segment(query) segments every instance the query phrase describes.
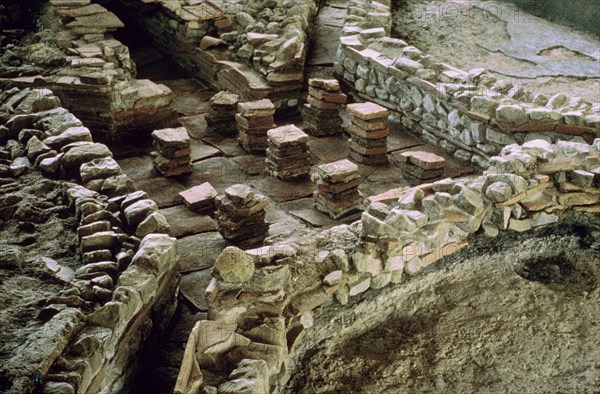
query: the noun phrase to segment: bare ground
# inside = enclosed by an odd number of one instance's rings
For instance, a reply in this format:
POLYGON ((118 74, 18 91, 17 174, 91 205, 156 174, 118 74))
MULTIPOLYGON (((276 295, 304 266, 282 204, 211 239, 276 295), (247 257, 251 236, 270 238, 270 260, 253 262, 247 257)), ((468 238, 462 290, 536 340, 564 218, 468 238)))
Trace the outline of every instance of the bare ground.
MULTIPOLYGON (((393 35, 415 46, 438 61, 444 62, 464 70, 480 67, 490 70, 495 69, 527 70, 532 67, 531 63, 508 56, 500 52, 490 52, 482 47, 492 47, 499 43, 508 43, 510 39, 506 22, 486 10, 490 6, 486 1, 444 0, 402 0, 394 2, 394 14, 393 35)), ((518 83, 532 91, 550 96, 557 93, 565 93, 571 96, 586 98, 596 102, 600 101, 600 78, 579 78, 560 76, 529 78, 521 78, 495 73, 497 78, 518 83)), ((545 49, 539 54, 553 60, 579 60, 586 56, 563 47, 545 49)), ((521 11, 519 18, 528 21, 528 14, 521 11)), ((572 29, 578 33, 598 40, 598 37, 572 29)))
POLYGON ((595 393, 600 391, 600 230, 578 225, 551 227, 526 235, 505 235, 498 239, 475 240, 471 246, 431 271, 410 279, 403 285, 369 294, 362 300, 346 306, 331 306, 315 318, 315 326, 307 331, 290 367, 292 377, 284 393, 413 393, 417 392, 544 393, 595 393))
MULTIPOLYGON (((46 304, 46 301, 58 295, 65 285, 52 277, 42 258, 47 257, 55 260, 61 264, 74 269, 79 265, 79 257, 77 251, 76 220, 64 202, 64 198, 60 184, 43 178, 38 174, 33 173, 24 176, 15 182, 0 185, 0 248, 4 251, 11 249, 19 249, 24 255, 24 262, 21 266, 10 269, 0 267, 0 369, 32 332, 40 329, 44 322, 38 318, 38 314, 46 304)), ((9 385, 10 376, 3 376, 0 371, 0 392, 9 385)))

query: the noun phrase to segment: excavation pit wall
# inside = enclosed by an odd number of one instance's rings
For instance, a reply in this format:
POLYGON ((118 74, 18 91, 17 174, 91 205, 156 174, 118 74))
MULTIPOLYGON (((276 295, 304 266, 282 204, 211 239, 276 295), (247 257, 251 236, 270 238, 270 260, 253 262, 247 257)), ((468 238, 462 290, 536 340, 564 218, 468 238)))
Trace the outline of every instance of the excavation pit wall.
POLYGON ((60 100, 47 89, 12 89, 0 93, 0 149, 3 153, 2 160, 3 177, 17 177, 29 171, 38 171, 46 177, 61 180, 73 214, 81 222, 77 230, 82 264, 74 273, 74 277, 64 283, 68 286, 58 303, 46 306, 43 315, 51 316, 2 367, 11 373, 12 384, 7 393, 31 392, 34 388, 43 392, 112 393, 128 389, 129 380, 135 372, 140 354, 166 327, 176 306, 176 297, 179 279, 177 264, 179 258, 176 239, 168 236, 169 226, 153 201, 148 199, 144 192, 136 191, 132 180, 123 174, 106 145, 93 142, 90 130, 80 125, 80 121, 60 105, 60 100), (4 147, 21 147, 9 150, 21 154, 7 159, 4 147))
POLYGON ((489 165, 489 158, 497 154, 506 145, 540 139, 553 143, 559 140, 592 143, 600 134, 600 103, 558 93, 551 97, 532 93, 520 85, 497 79, 481 68, 464 71, 444 63, 438 63, 425 53, 402 40, 391 37, 392 13, 389 1, 352 0, 349 4, 334 71, 360 98, 380 104, 393 112, 393 117, 407 129, 419 134, 424 141, 441 147, 458 159, 468 161, 484 169, 489 165))
POLYGON ((183 69, 206 82, 217 90, 226 90, 239 95, 246 101, 270 98, 278 110, 293 109, 298 105, 304 76, 303 71, 307 51, 308 29, 316 14, 317 6, 313 0, 291 2, 269 1, 262 2, 246 1, 239 2, 219 1, 208 1, 192 5, 169 1, 144 2, 138 0, 134 2, 118 2, 124 11, 135 17, 135 21, 159 49, 170 57, 183 69))
POLYGON ((178 125, 176 113, 171 107, 174 96, 168 87, 146 80, 135 80, 136 71, 127 47, 113 37, 112 33, 124 25, 114 14, 97 4, 79 4, 73 6, 66 2, 50 0, 43 4, 39 21, 40 29, 49 32, 44 35, 45 44, 28 45, 27 50, 34 53, 57 48, 63 53, 63 65, 55 65, 40 70, 42 74, 0 79, 0 87, 6 90, 14 87, 23 88, 44 88, 52 90, 60 99, 63 106, 69 110, 92 130, 96 139, 113 143, 131 142, 148 137, 153 130, 178 125))
POLYGON ((216 260, 212 280, 206 291, 210 320, 197 322, 188 340, 175 393, 196 393, 201 388, 221 393, 247 392, 264 393, 282 391, 291 373, 288 367, 304 334, 313 324, 313 311, 339 303, 344 305, 365 292, 403 283, 413 275, 468 246, 470 236, 496 237, 502 232, 524 232, 560 221, 568 211, 598 216, 600 209, 600 138, 590 144, 562 141, 553 144, 540 140, 505 146, 499 156, 490 157, 490 168, 481 175, 468 178, 447 179, 411 188, 395 189, 371 198, 371 204, 360 220, 349 225, 342 225, 297 241, 243 251, 233 247, 227 248, 216 260))

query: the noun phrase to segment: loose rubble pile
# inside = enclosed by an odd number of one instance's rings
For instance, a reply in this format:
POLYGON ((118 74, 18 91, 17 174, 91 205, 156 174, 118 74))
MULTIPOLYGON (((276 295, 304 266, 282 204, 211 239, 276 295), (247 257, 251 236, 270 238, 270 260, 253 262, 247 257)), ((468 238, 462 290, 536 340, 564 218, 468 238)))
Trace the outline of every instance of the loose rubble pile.
POLYGON ((154 158, 153 162, 155 170, 162 175, 166 177, 176 176, 192 172, 190 140, 187 130, 183 127, 158 130, 154 131, 152 135, 154 145, 157 151, 152 153, 154 158))
POLYGON ((442 157, 433 153, 421 151, 408 151, 406 152, 398 152, 392 155, 392 161, 398 165, 402 169, 403 177, 409 181, 412 184, 416 185, 429 182, 433 180, 441 178, 444 174, 444 168, 447 161, 442 157))
POLYGON ((0 65, 0 82, 0 87, 34 87, 42 85, 52 90, 62 101, 62 105, 80 119, 100 138, 114 142, 137 141, 141 137, 147 138, 152 130, 175 125, 176 113, 170 106, 173 99, 172 91, 164 85, 156 84, 149 80, 135 80, 135 64, 130 59, 128 48, 113 37, 114 31, 124 25, 119 18, 99 4, 93 4, 89 1, 67 1, 57 0, 45 2, 38 20, 40 32, 25 38, 22 44, 0 57, 0 64, 6 61, 16 64, 5 69, 0 65), (15 62, 11 59, 17 52, 20 61, 15 62))
POLYGON ((347 96, 341 91, 338 81, 334 79, 321 79, 313 78, 309 80, 309 93, 307 101, 301 109, 303 120, 303 128, 312 135, 317 136, 323 136, 340 134, 343 132, 342 123, 340 112, 347 100, 347 96))
MULTIPOLYGON (((65 204, 78 221, 77 244, 81 265, 70 270, 57 261, 48 258, 43 262, 50 276, 64 286, 61 294, 40 305, 40 318, 43 324, 20 345, 18 353, 1 363, 2 391, 7 393, 42 392, 119 392, 135 372, 136 358, 152 327, 162 327, 170 319, 176 300, 174 296, 177 285, 177 241, 167 235, 169 225, 155 203, 144 192, 136 191, 132 180, 123 174, 106 145, 92 142, 90 133, 76 117, 60 106, 60 100, 48 90, 13 89, 0 93, 0 184, 5 192, 15 185, 14 180, 36 170, 49 177, 74 180, 78 183, 61 180, 65 204), (164 310, 162 315, 154 315, 153 310, 164 310), (36 374, 41 378, 37 388, 35 378, 36 374)), ((42 208, 31 206, 31 213, 42 208)), ((44 214, 66 214, 57 211, 44 214)), ((12 212, 4 209, 3 214, 12 212)))
POLYGON ((219 134, 227 136, 231 136, 237 134, 237 125, 236 120, 237 108, 239 100, 239 96, 225 91, 221 91, 212 97, 209 101, 209 111, 205 117, 207 125, 207 132, 212 133, 219 134))
POLYGON ((344 159, 339 161, 318 166, 315 176, 318 186, 318 190, 313 195, 315 208, 328 215, 334 219, 338 219, 353 212, 359 211, 364 209, 364 198, 358 188, 362 180, 356 164, 344 159))
POLYGON ((370 165, 380 165, 388 163, 387 154, 387 136, 391 133, 387 128, 387 122, 388 110, 374 103, 367 102, 348 105, 350 120, 348 131, 352 137, 347 141, 350 149, 349 158, 358 163, 370 165))
POLYGON ((226 90, 238 94, 246 101, 270 98, 278 109, 294 107, 298 104, 300 90, 302 86, 304 63, 307 50, 308 30, 318 8, 315 0, 301 0, 293 2, 269 1, 187 1, 157 0, 153 1, 135 1, 123 3, 130 15, 134 16, 142 29, 163 52, 170 53, 174 61, 184 69, 199 76, 217 90, 226 90))
POLYGON ((224 195, 219 195, 215 200, 217 211, 216 217, 219 231, 224 238, 238 244, 252 245, 262 241, 268 232, 269 226, 265 221, 265 209, 268 205, 268 199, 261 195, 254 193, 250 187, 242 184, 237 184, 226 189, 224 195))
POLYGON ((274 118, 275 108, 272 102, 268 99, 258 100, 259 101, 238 103, 238 114, 236 114, 237 127, 239 133, 238 138, 239 142, 243 149, 249 153, 264 153, 268 145, 267 134, 268 130, 274 128, 274 118))
POLYGON ((311 166, 310 155, 308 149, 309 136, 294 125, 288 125, 272 129, 268 131, 268 137, 269 147, 266 152, 267 156, 266 160, 267 170, 271 175, 283 180, 294 180, 308 175, 311 166))

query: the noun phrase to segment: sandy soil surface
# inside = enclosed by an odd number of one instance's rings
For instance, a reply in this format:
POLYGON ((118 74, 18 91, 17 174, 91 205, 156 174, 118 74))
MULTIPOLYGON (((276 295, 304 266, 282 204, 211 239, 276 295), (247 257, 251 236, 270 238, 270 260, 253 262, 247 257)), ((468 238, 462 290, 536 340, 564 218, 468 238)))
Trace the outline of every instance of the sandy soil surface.
POLYGON ((414 393, 418 392, 541 393, 552 392, 591 393, 600 391, 600 231, 576 225, 550 228, 526 235, 507 235, 497 239, 478 240, 437 269, 408 280, 404 285, 369 294, 362 300, 346 306, 331 306, 315 318, 315 326, 308 330, 296 354, 301 354, 290 364, 291 378, 284 393, 414 393))
MULTIPOLYGON (((492 5, 485 1, 445 0, 401 0, 395 2, 393 36, 403 39, 431 56, 435 59, 465 70, 473 68, 525 70, 532 67, 531 63, 508 56, 500 52, 490 52, 483 47, 494 47, 499 44, 508 44, 510 40, 507 23, 486 10, 492 5)), ((600 78, 583 79, 563 76, 528 78, 519 78, 495 73, 498 78, 515 82, 527 87, 531 90, 548 96, 562 92, 574 97, 588 98, 594 102, 600 101, 600 78)), ((562 47, 547 49, 538 54, 553 60, 578 60, 584 58, 582 54, 562 47)), ((533 17, 521 10, 517 16, 524 24, 533 17)), ((572 30, 600 43, 600 38, 591 34, 572 30)), ((600 62, 597 70, 600 75, 600 62)))

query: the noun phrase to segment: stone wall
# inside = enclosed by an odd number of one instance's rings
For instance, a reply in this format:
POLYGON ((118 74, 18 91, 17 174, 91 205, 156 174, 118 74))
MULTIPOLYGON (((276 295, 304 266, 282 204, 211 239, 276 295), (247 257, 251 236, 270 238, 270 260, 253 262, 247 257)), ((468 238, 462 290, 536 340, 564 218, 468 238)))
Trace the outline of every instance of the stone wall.
MULTIPOLYGON (((82 264, 68 279, 63 294, 41 310, 40 315, 50 317, 38 332, 24 344, 18 355, 8 361, 4 368, 25 363, 32 367, 16 371, 15 383, 9 392, 19 393, 32 391, 36 371, 40 372, 41 392, 82 393, 121 392, 135 369, 138 352, 153 330, 164 328, 175 308, 178 282, 178 258, 177 241, 167 235, 169 226, 164 216, 158 212, 157 206, 144 192, 136 191, 132 180, 123 174, 107 146, 92 141, 90 130, 82 125, 81 121, 61 106, 60 100, 49 90, 14 88, 0 92, 0 142, 2 177, 18 177, 29 171, 39 171, 47 177, 61 179, 69 204, 80 223, 77 231, 82 264)), ((60 265, 54 269, 60 271, 60 265)))
POLYGON ((304 333, 313 323, 313 309, 329 307, 336 302, 343 304, 365 292, 403 283, 413 275, 465 247, 473 236, 495 237, 502 231, 522 232, 560 221, 568 210, 597 215, 600 211, 600 138, 591 144, 563 141, 551 144, 543 140, 533 140, 520 145, 512 144, 503 148, 500 155, 489 158, 490 168, 481 175, 457 179, 447 179, 411 188, 395 189, 370 198, 370 206, 356 223, 336 227, 297 241, 245 251, 232 247, 225 249, 215 262, 212 281, 206 291, 210 320, 198 321, 189 337, 175 393, 194 393, 202 386, 209 392, 230 393, 244 392, 259 393, 279 392, 289 377, 288 363, 304 333))
MULTIPOLYGON (((124 24, 113 14, 98 4, 90 4, 89 0, 73 2, 51 0, 44 4, 39 22, 42 30, 49 32, 43 43, 29 45, 23 50, 34 58, 45 59, 49 53, 60 58, 47 67, 38 69, 41 74, 0 78, 0 87, 7 89, 14 87, 42 87, 50 89, 61 99, 63 105, 90 127, 96 137, 106 141, 120 142, 135 141, 141 136, 148 136, 152 130, 177 124, 176 113, 169 107, 173 99, 171 90, 163 85, 155 84, 150 80, 135 80, 135 66, 129 56, 129 49, 111 36, 113 32, 124 24)), ((15 67, 14 74, 19 75, 21 70, 15 67)), ((23 71, 32 65, 22 64, 23 71)))
POLYGON ((400 39, 390 38, 392 20, 390 1, 351 0, 337 55, 336 72, 360 97, 380 104, 395 112, 397 120, 408 129, 420 134, 425 141, 442 147, 456 158, 468 161, 487 169, 488 159, 499 152, 505 145, 543 139, 551 143, 560 140, 591 143, 600 133, 600 103, 569 97, 561 93, 548 97, 530 92, 517 84, 497 79, 483 69, 461 70, 444 63, 437 63, 431 57, 400 39))
POLYGON ((226 1, 185 2, 181 1, 127 2, 122 3, 157 46, 165 53, 169 54, 179 66, 205 81, 218 90, 228 90, 241 96, 243 100, 271 99, 278 109, 292 107, 298 104, 299 91, 302 85, 308 28, 316 13, 316 3, 312 0, 307 0, 292 2, 275 0, 271 1, 247 1, 240 2, 226 1))

